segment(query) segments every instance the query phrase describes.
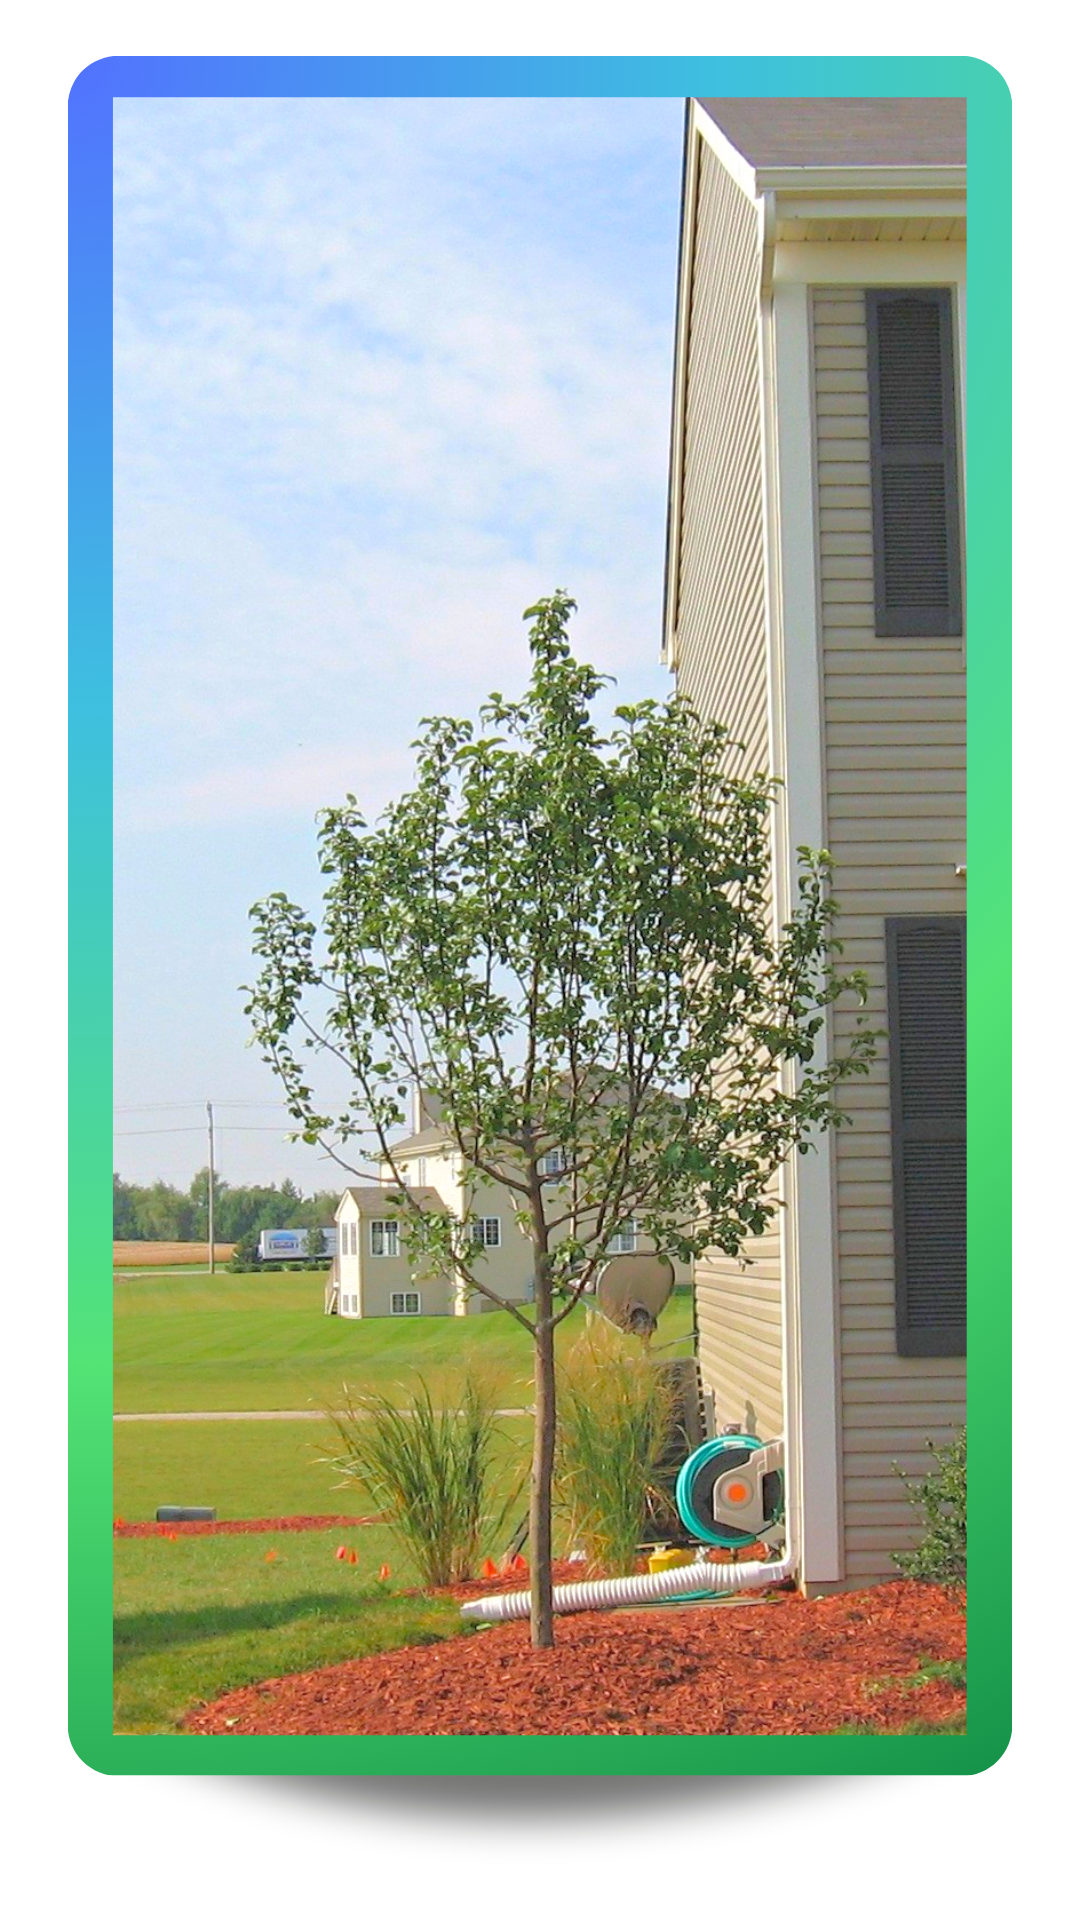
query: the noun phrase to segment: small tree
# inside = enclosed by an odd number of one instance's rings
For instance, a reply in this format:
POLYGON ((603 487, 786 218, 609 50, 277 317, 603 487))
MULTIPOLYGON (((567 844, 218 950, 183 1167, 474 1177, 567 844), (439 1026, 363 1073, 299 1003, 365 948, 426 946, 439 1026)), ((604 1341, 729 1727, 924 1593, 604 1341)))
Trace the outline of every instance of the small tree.
POLYGON ((259 1233, 253 1230, 237 1238, 231 1258, 228 1264, 232 1270, 240 1272, 249 1272, 257 1268, 259 1259, 259 1233))
POLYGON ((574 603, 560 592, 529 611, 532 681, 520 702, 492 695, 475 724, 447 718, 426 720, 417 743, 416 785, 369 828, 352 798, 321 816, 321 864, 328 881, 321 929, 281 893, 254 906, 255 950, 263 965, 247 1011, 306 1141, 321 1144, 346 1167, 374 1152, 390 1164, 408 1249, 511 1312, 534 1340, 535 1423, 530 1509, 533 1644, 552 1645, 551 1498, 555 1427, 554 1332, 602 1267, 613 1232, 629 1217, 661 1248, 687 1259, 713 1245, 733 1255, 773 1217, 775 1170, 810 1131, 838 1123, 830 1092, 843 1075, 865 1070, 873 1038, 858 1032, 843 1059, 822 1060, 818 1040, 827 1005, 858 980, 835 975, 827 855, 802 850, 798 910, 775 935, 769 898, 771 778, 731 771, 734 753, 723 725, 703 722, 681 698, 618 707, 605 738, 591 712, 604 678, 571 656, 566 627, 574 603), (423 1212, 389 1156, 411 1079, 437 1095, 443 1121, 473 1177, 507 1188, 533 1252, 533 1311, 499 1298, 484 1278, 482 1249, 444 1214, 423 1212), (299 1053, 303 1045, 328 1053, 346 1068, 352 1089, 338 1115, 319 1111, 299 1053))

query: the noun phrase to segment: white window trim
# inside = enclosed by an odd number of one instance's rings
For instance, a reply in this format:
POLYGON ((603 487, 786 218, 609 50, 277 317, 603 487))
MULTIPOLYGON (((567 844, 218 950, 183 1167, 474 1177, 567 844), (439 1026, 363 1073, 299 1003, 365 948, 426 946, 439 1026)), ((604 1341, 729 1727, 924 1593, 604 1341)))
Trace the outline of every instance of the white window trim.
POLYGON ((568 1160, 566 1149, 562 1147, 556 1147, 538 1158, 537 1164, 537 1171, 541 1176, 549 1177, 566 1172, 568 1160))
POLYGON ((609 1256, 637 1252, 638 1228, 636 1220, 630 1220, 621 1224, 612 1235, 605 1250, 609 1256), (621 1244, 628 1240, 628 1245, 621 1244))
POLYGON ((478 1216, 471 1219, 468 1224, 471 1241, 485 1248, 497 1248, 501 1246, 501 1219, 497 1216, 478 1216), (490 1237, 488 1230, 494 1228, 494 1237, 490 1237))
POLYGON ((396 1290, 391 1293, 391 1316, 396 1317, 416 1317, 422 1312, 421 1297, 417 1290, 396 1290), (406 1303, 410 1301, 416 1302, 411 1308, 406 1303))
POLYGON ((400 1258, 400 1221, 385 1219, 372 1219, 370 1223, 369 1243, 371 1258, 400 1258), (376 1229, 378 1229, 382 1244, 376 1246, 376 1229), (392 1247, 388 1248, 385 1242, 392 1240, 392 1247))

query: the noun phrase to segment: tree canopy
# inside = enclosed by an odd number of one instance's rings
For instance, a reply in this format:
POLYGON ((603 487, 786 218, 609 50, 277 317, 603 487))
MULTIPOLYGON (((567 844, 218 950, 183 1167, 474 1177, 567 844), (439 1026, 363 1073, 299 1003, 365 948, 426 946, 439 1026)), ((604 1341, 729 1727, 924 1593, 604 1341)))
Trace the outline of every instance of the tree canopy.
MULTIPOLYGON (((797 904, 785 925, 774 924, 770 843, 776 781, 744 766, 724 725, 702 719, 679 697, 617 706, 603 729, 594 710, 605 679, 572 655, 566 628, 575 603, 559 592, 529 611, 532 678, 519 701, 492 694, 478 720, 429 718, 416 741, 416 784, 371 826, 352 796, 320 817, 321 866, 327 882, 320 925, 279 892, 252 909, 260 974, 247 1010, 302 1134, 348 1165, 390 1155, 411 1081, 429 1089, 471 1175, 506 1187, 533 1248, 535 1311, 510 1306, 537 1340, 538 1453, 534 1462, 533 1558, 550 1558, 550 1526, 541 1513, 554 1419, 552 1332, 602 1266, 613 1233, 628 1216, 662 1249, 688 1258, 714 1246, 736 1255, 775 1215, 777 1167, 815 1131, 839 1123, 831 1092, 842 1077, 866 1070, 874 1038, 860 1028, 841 1053, 826 1049, 826 1012, 841 993, 865 994, 859 976, 836 971, 827 853, 801 849, 797 904), (334 1112, 319 1104, 309 1078, 312 1051, 345 1068, 349 1093, 334 1112)), ((483 1249, 447 1215, 422 1211, 396 1168, 396 1197, 414 1253, 441 1259, 466 1288, 488 1293, 483 1249)), ((534 1597, 534 1628, 551 1610, 542 1577, 534 1597)))
MULTIPOLYGON (((153 1241, 195 1241, 206 1238, 208 1229, 207 1210, 208 1168, 202 1168, 185 1192, 160 1179, 148 1186, 125 1181, 114 1172, 113 1239, 153 1241)), ((278 1185, 234 1186, 215 1176, 215 1237, 222 1242, 234 1242, 268 1228, 331 1226, 339 1195, 332 1192, 318 1192, 306 1198, 289 1178, 278 1185)))

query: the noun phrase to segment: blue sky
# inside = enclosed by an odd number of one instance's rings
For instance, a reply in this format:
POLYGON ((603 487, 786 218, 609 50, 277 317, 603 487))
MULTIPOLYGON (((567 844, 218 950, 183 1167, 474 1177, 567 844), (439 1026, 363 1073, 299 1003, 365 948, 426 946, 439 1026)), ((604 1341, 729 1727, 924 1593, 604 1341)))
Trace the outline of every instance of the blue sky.
POLYGON ((658 661, 683 102, 676 100, 119 100, 115 103, 116 283, 116 991, 115 1166, 127 1179, 188 1181, 205 1158, 203 1101, 217 1102, 221 1174, 235 1182, 292 1175, 306 1190, 338 1181, 315 1151, 286 1143, 274 1079, 248 1044, 239 985, 253 976, 246 909, 274 887, 316 905, 315 811, 353 790, 370 814, 408 784, 416 721, 432 712, 471 713, 490 690, 518 691, 528 671, 522 609, 559 585, 579 600, 575 650, 618 678, 621 698, 669 692, 658 661))

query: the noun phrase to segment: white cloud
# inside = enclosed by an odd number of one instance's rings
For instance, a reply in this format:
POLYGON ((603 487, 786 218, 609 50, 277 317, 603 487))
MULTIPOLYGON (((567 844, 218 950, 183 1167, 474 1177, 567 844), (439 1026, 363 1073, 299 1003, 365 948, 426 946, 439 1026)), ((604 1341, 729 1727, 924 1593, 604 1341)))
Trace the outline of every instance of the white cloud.
POLYGON ((672 253, 676 192, 671 153, 650 168, 641 125, 658 126, 658 102, 117 102, 117 731, 125 783, 144 793, 144 818, 161 817, 153 794, 208 812, 236 804, 237 785, 213 763, 230 745, 246 762, 253 737, 278 758, 316 740, 331 758, 362 720, 405 740, 415 715, 523 677, 522 607, 559 584, 578 595, 592 652, 602 665, 653 669, 659 613, 671 291, 646 269, 661 240, 627 240, 624 174, 667 186, 672 253))
POLYGON ((359 739, 352 751, 303 747, 234 759, 198 776, 142 785, 135 794, 117 794, 117 825, 121 830, 145 832, 161 828, 211 825, 226 819, 233 824, 274 815, 298 816, 313 822, 319 809, 342 802, 352 792, 370 821, 408 784, 412 765, 406 750, 375 750, 359 739))

